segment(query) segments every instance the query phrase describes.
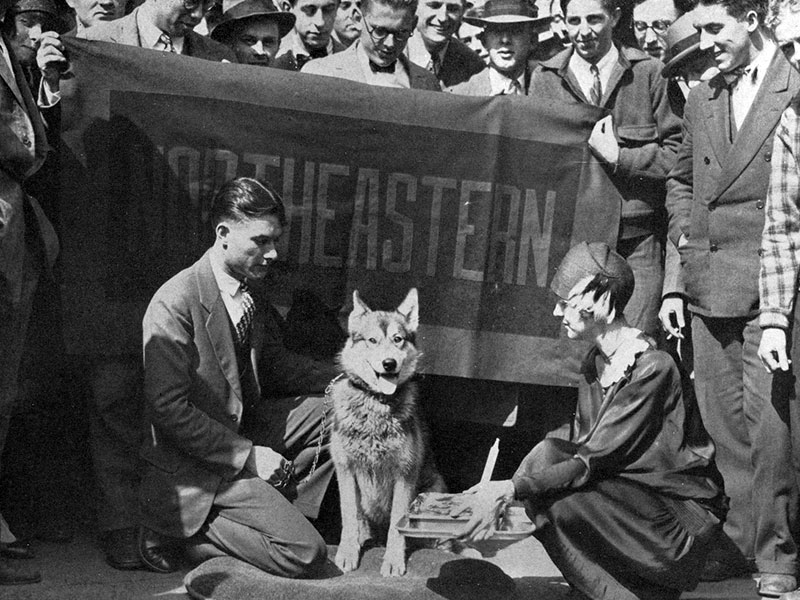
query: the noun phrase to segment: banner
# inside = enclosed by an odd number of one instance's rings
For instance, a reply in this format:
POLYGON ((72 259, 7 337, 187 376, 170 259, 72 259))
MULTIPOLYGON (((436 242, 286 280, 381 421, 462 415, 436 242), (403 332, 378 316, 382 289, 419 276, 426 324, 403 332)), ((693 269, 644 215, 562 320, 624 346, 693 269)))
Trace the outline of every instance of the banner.
POLYGON ((485 379, 566 385, 574 384, 576 363, 585 348, 561 339, 548 285, 565 252, 579 240, 615 241, 621 199, 584 143, 600 113, 591 106, 542 105, 524 97, 472 98, 429 92, 378 88, 336 79, 244 65, 217 63, 130 47, 68 39, 73 78, 63 82, 61 166, 63 250, 67 339, 70 353, 117 354, 140 352, 142 313, 155 290, 176 272, 192 264, 212 242, 209 205, 221 183, 238 175, 268 179, 281 193, 290 219, 279 248, 280 261, 271 284, 276 305, 289 306, 293 289, 309 288, 329 304, 348 312, 354 288, 373 308, 394 308, 411 286, 419 289, 425 372, 485 379))

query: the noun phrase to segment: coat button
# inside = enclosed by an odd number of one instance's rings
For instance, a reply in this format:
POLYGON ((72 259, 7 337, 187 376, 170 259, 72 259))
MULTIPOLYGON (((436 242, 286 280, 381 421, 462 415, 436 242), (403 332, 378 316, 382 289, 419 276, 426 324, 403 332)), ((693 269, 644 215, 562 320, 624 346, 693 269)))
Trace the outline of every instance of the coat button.
POLYGON ((771 160, 771 152, 765 152, 764 156, 764 160, 767 162, 770 162, 771 160))
POLYGON ((228 416, 230 420, 235 423, 238 422, 239 419, 237 415, 236 414, 232 414, 228 416))
POLYGON ((707 157, 704 157, 703 161, 705 165, 709 165, 710 163, 710 158, 706 156, 707 157))
POLYGON ((712 202, 713 203, 709 203, 708 208, 709 212, 713 212, 716 208, 716 204, 712 202))
POLYGON ((29 147, 31 146, 31 142, 29 138, 27 136, 23 136, 22 139, 23 144, 27 147, 29 147))
POLYGON ((716 244, 712 244, 710 247, 710 251, 713 252, 717 252, 719 249, 717 245, 716 244))
POLYGON ((759 257, 763 256, 764 252, 763 249, 758 249, 757 253, 759 257))
POLYGON ((758 210, 762 210, 763 209, 765 205, 764 201, 760 200, 759 199, 756 203, 756 207, 758 210))

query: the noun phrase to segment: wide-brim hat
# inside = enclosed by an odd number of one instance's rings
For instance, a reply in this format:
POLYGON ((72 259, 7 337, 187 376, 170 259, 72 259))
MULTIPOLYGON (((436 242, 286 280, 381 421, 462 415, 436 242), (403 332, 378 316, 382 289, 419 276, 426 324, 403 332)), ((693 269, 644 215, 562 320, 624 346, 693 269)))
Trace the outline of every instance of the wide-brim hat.
POLYGON ((487 0, 481 8, 475 10, 469 15, 464 17, 463 21, 478 27, 484 27, 496 25, 530 23, 543 25, 549 22, 553 17, 539 17, 536 7, 526 0, 487 0))
POLYGON ((272 0, 223 0, 221 19, 213 28, 210 34, 211 38, 217 41, 223 41, 235 27, 237 21, 253 17, 268 17, 277 22, 280 38, 284 37, 294 26, 296 17, 292 13, 278 10, 272 0))
POLYGON ((667 49, 664 59, 665 65, 662 70, 662 77, 669 78, 675 76, 679 70, 689 62, 707 50, 700 50, 700 33, 693 27, 693 22, 688 13, 678 18, 668 29, 665 36, 665 40, 667 44, 667 49))
POLYGON ((62 14, 58 9, 54 0, 16 0, 8 5, 6 12, 6 17, 12 17, 22 13, 31 12, 40 12, 46 14, 50 17, 53 30, 59 33, 63 33, 70 28, 68 23, 62 18, 62 14))
POLYGON ((601 242, 581 242, 570 249, 559 266, 550 287, 557 296, 563 299, 567 299, 571 291, 581 280, 601 274, 609 279, 617 281, 617 288, 629 294, 633 292, 635 281, 632 269, 626 260, 606 244, 601 242))

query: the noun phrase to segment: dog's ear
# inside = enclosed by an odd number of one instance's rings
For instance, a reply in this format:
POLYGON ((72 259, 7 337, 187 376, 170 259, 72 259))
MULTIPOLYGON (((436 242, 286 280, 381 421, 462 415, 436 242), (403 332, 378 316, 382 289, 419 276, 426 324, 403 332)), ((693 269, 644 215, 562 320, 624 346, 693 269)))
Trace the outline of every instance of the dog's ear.
POLYGON ((353 309, 349 315, 348 326, 348 330, 351 332, 358 329, 358 324, 357 319, 366 313, 370 312, 370 308, 362 301, 357 290, 353 291, 353 309))
POLYGON ((412 332, 416 332, 419 322, 418 299, 418 293, 416 288, 411 288, 406 297, 398 307, 397 312, 404 316, 408 323, 408 329, 412 332))

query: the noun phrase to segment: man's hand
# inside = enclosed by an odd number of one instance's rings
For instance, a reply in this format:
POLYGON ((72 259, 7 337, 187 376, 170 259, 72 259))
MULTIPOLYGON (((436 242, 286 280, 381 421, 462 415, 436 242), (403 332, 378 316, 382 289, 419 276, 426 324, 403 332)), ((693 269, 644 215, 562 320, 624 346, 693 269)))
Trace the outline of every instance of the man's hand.
POLYGON ((469 521, 454 537, 466 541, 481 541, 489 539, 497 529, 499 520, 508 502, 514 499, 514 484, 510 479, 501 481, 489 481, 477 484, 463 493, 463 503, 451 510, 450 517, 457 517, 470 508, 473 515, 469 521))
POLYGON ((787 352, 787 344, 786 333, 783 329, 775 327, 771 327, 763 329, 760 345, 758 351, 758 355, 762 362, 768 372, 772 373, 779 369, 788 372, 791 361, 788 357, 787 352))
POLYGON ((69 65, 63 44, 58 33, 51 31, 47 31, 42 33, 39 39, 39 44, 37 52, 37 64, 42 73, 44 81, 50 86, 51 91, 59 91, 59 82, 64 72, 68 70, 69 65))
POLYGON ((618 165, 620 148, 613 131, 613 122, 612 115, 608 115, 596 123, 588 140, 588 144, 593 153, 601 160, 615 167, 618 165))
POLYGON ((664 329, 668 335, 667 339, 674 337, 680 339, 684 339, 684 335, 682 334, 682 330, 685 326, 684 309, 684 302, 681 296, 672 294, 663 299, 658 315, 660 321, 664 329))

